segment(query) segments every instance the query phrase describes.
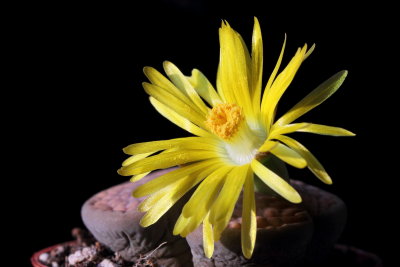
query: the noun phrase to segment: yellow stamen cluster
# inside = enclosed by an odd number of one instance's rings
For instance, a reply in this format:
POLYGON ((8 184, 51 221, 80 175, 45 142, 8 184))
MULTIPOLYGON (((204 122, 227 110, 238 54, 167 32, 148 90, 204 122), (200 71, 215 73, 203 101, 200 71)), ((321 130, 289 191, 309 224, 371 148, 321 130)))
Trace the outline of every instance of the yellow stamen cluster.
POLYGON ((242 108, 235 104, 217 104, 213 108, 209 114, 205 123, 209 130, 223 139, 228 140, 232 138, 237 132, 240 126, 242 121, 244 120, 244 116, 242 108))

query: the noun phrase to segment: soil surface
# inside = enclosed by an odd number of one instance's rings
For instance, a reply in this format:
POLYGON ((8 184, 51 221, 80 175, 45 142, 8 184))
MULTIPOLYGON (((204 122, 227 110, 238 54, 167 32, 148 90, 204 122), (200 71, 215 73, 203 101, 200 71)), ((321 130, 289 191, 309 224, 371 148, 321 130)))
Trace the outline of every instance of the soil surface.
POLYGON ((43 253, 39 256, 39 262, 46 266, 53 267, 153 267, 157 266, 152 258, 150 253, 147 255, 141 255, 138 262, 132 262, 126 261, 117 253, 115 253, 103 245, 96 241, 94 237, 86 230, 78 228, 74 228, 71 235, 75 238, 75 242, 70 242, 56 247, 49 252, 43 253))

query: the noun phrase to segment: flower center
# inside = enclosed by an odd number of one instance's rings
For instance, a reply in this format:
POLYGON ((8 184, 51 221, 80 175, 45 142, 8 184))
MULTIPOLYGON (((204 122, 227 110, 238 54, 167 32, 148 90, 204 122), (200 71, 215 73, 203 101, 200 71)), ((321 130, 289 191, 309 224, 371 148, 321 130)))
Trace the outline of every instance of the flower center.
POLYGON ((206 125, 212 132, 220 137, 225 140, 229 140, 237 133, 239 128, 241 124, 244 119, 244 116, 242 108, 235 104, 216 104, 211 111, 208 116, 206 121, 206 125))

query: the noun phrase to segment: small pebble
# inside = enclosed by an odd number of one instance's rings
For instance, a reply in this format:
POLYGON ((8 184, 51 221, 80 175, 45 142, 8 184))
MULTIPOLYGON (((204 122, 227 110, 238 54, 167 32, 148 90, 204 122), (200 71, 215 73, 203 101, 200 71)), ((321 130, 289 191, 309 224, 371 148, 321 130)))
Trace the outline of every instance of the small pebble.
POLYGON ((104 259, 104 260, 100 262, 97 266, 98 267, 115 267, 119 266, 108 259, 104 259))
POLYGON ((85 258, 82 254, 81 250, 77 250, 76 252, 68 256, 68 263, 71 265, 75 265, 77 263, 81 262, 85 260, 85 258))
POLYGON ((95 248, 93 247, 86 247, 81 250, 78 250, 74 253, 68 256, 68 263, 71 265, 87 260, 91 260, 96 256, 97 252, 95 248))
POLYGON ((82 254, 88 259, 90 259, 94 257, 97 253, 96 249, 93 247, 86 247, 82 249, 82 254))
POLYGON ((48 260, 50 256, 49 253, 43 253, 39 256, 39 260, 42 262, 46 263, 48 260))

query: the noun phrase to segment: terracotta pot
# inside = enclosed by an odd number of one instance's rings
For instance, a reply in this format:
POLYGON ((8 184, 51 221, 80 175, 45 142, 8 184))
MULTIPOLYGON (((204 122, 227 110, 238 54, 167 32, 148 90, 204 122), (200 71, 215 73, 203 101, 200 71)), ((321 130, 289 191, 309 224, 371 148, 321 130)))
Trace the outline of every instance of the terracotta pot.
POLYGON ((40 255, 44 253, 49 253, 54 249, 60 246, 71 245, 75 245, 76 243, 76 241, 70 241, 68 242, 67 242, 51 246, 41 250, 33 254, 31 258, 31 262, 33 267, 47 267, 46 265, 42 264, 39 260, 40 255))

